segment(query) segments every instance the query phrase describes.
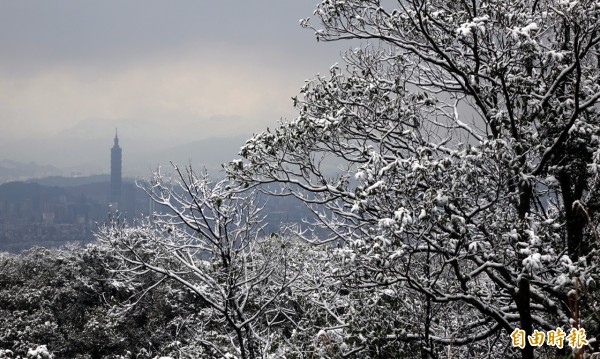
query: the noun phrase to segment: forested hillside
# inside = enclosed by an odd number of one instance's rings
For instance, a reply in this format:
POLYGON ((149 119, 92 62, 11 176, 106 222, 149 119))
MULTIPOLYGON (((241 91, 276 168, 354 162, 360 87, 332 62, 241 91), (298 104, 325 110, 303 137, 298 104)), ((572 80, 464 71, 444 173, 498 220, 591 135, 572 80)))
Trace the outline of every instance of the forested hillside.
MULTIPOLYGON (((189 332, 184 324, 190 314, 199 310, 202 306, 174 283, 167 283, 137 301, 135 306, 131 306, 132 287, 118 285, 113 281, 106 265, 110 259, 102 249, 97 247, 82 248, 71 247, 58 250, 35 248, 19 255, 0 253, 0 358, 32 357, 27 353, 44 345, 55 358, 126 358, 153 357, 159 353, 176 352, 178 346, 186 345, 189 340, 189 332)), ((149 273, 143 281, 152 282, 156 279, 149 273)))

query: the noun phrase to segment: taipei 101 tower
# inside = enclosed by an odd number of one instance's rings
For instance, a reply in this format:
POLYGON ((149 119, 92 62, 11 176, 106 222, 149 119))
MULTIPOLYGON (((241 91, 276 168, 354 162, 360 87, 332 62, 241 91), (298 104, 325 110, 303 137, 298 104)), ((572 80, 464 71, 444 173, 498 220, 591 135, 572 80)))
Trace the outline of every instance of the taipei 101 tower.
POLYGON ((113 147, 111 149, 111 188, 110 199, 111 203, 116 203, 118 209, 118 204, 122 203, 121 202, 122 184, 122 150, 119 145, 118 141, 118 134, 116 130, 115 134, 113 147))

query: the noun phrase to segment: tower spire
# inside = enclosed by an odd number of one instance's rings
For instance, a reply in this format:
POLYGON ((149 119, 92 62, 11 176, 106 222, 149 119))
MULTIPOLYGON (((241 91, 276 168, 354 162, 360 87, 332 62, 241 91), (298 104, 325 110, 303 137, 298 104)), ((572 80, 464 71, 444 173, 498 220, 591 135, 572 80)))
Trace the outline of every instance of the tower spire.
POLYGON ((122 150, 118 143, 118 134, 117 129, 115 130, 114 145, 111 150, 111 202, 117 204, 121 202, 122 184, 122 150))

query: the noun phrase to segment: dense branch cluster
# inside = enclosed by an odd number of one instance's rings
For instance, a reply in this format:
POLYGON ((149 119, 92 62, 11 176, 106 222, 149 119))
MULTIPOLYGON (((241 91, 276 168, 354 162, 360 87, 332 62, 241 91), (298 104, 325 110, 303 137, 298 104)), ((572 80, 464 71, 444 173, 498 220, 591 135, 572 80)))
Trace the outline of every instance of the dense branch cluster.
MULTIPOLYGON (((412 296, 419 301, 382 301, 379 321, 388 318, 402 306, 407 314, 398 326, 381 326, 369 334, 383 341, 418 342, 423 356, 435 356, 447 349, 490 358, 511 350, 508 334, 517 326, 524 330, 581 327, 598 336, 598 302, 590 292, 598 280, 598 191, 600 68, 600 7, 596 1, 399 1, 392 4, 379 1, 322 1, 314 14, 321 23, 313 26, 309 18, 300 23, 315 30, 318 40, 361 39, 369 43, 345 54, 344 65, 332 66, 329 76, 308 81, 294 101, 301 115, 295 120, 282 123, 276 130, 255 135, 240 151, 244 161, 230 164, 229 175, 245 183, 277 182, 289 185, 279 195, 294 194, 320 215, 317 225, 327 229, 330 237, 318 239, 338 242, 341 265, 328 275, 350 290, 387 291, 397 296, 412 296), (332 172, 330 163, 340 165, 332 172), (406 325, 414 320, 419 326, 406 325)), ((521 355, 532 358, 534 348, 527 346, 521 355)), ((343 318, 349 329, 356 313, 343 318)))
POLYGON ((287 258, 290 254, 285 242, 277 238, 265 239, 258 237, 261 232, 260 209, 252 197, 227 181, 212 183, 206 174, 198 175, 190 169, 185 174, 175 167, 179 179, 172 183, 158 172, 144 188, 153 201, 168 210, 163 214, 158 214, 150 221, 139 223, 132 227, 116 223, 102 228, 98 237, 111 249, 112 256, 120 261, 113 270, 116 274, 115 279, 131 286, 131 281, 150 273, 159 276, 151 288, 145 283, 136 283, 140 297, 164 280, 172 280, 187 289, 196 299, 201 309, 188 319, 199 324, 194 327, 197 347, 183 350, 190 355, 199 355, 225 357, 233 352, 244 358, 255 357, 261 352, 271 350, 275 337, 273 333, 285 315, 277 304, 298 274, 290 269, 287 258))

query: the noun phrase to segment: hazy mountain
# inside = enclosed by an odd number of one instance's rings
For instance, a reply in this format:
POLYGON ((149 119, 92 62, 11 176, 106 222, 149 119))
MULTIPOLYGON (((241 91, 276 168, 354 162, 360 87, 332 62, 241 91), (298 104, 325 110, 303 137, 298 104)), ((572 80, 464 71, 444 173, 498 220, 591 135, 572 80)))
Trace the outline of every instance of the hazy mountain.
POLYGON ((57 168, 50 165, 40 165, 34 162, 25 163, 11 160, 3 159, 5 160, 0 160, 0 183, 3 183, 16 180, 30 178, 57 175, 63 173, 57 168))
POLYGON ((36 183, 43 186, 50 187, 73 187, 91 184, 106 182, 106 183, 110 182, 110 175, 107 174, 103 175, 98 175, 88 176, 74 177, 52 176, 40 178, 31 179, 26 182, 32 183, 36 183))
MULTIPOLYGON (((151 122, 131 119, 127 120, 87 120, 57 134, 37 139, 13 139, 0 142, 0 159, 4 158, 8 159, 6 169, 0 168, 0 181, 58 175, 77 177, 110 173, 110 154, 116 127, 118 126, 120 145, 123 150, 123 175, 133 177, 147 177, 160 164, 164 167, 170 167, 170 161, 183 165, 191 163, 197 168, 205 167, 212 172, 220 170, 221 164, 234 158, 249 136, 221 137, 206 138, 207 134, 200 128, 190 125, 188 131, 177 128, 169 128, 168 121, 151 122), (56 167, 26 169, 24 165, 16 166, 31 161, 51 164, 56 167), (147 128, 155 126, 163 129, 162 136, 158 137, 147 128)), ((227 122, 223 116, 214 116, 213 120, 227 122)))
POLYGON ((221 164, 236 158, 240 148, 245 142, 247 137, 241 137, 221 138, 211 138, 175 146, 165 149, 147 153, 133 154, 131 159, 126 159, 124 153, 124 170, 127 165, 127 172, 140 175, 144 177, 149 175, 159 165, 166 170, 171 169, 171 162, 183 166, 191 164, 197 170, 205 168, 212 174, 218 177, 222 168, 221 164))

